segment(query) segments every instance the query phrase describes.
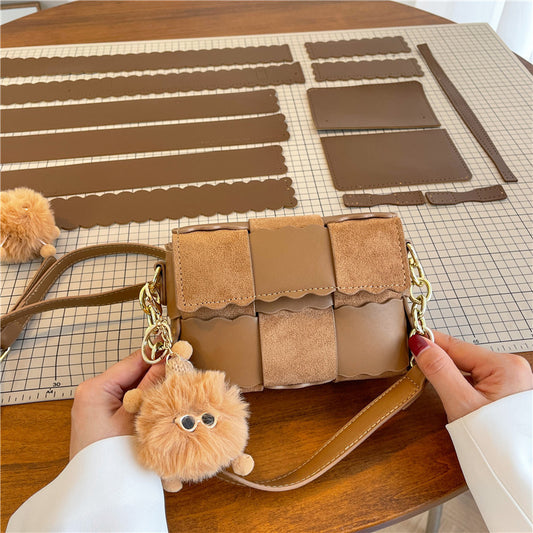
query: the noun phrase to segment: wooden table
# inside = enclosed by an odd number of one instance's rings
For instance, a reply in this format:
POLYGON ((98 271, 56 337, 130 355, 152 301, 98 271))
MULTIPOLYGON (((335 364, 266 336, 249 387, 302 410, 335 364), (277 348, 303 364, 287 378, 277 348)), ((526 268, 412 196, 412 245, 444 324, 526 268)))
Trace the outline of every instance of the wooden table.
MULTIPOLYGON (((356 531, 376 528, 414 515, 454 497, 466 488, 451 442, 445 429, 445 415, 434 390, 428 385, 421 398, 322 478, 301 489, 287 493, 266 493, 230 486, 216 479, 184 488, 180 493, 166 495, 166 505, 169 531, 274 531, 356 531)), ((445 19, 393 2, 102 2, 83 1, 53 8, 2 26, 1 43, 3 47, 153 39, 182 38, 284 32, 327 30, 448 23, 445 19)), ((253 412, 249 450, 255 457, 257 472, 266 476, 277 475, 296 465, 326 440, 358 410, 380 393, 391 382, 375 380, 319 386, 301 390, 269 391, 247 395, 253 412)), ((10 515, 32 494, 56 477, 68 462, 71 400, 2 407, 1 487, 2 491, 1 526, 4 531, 10 515)))

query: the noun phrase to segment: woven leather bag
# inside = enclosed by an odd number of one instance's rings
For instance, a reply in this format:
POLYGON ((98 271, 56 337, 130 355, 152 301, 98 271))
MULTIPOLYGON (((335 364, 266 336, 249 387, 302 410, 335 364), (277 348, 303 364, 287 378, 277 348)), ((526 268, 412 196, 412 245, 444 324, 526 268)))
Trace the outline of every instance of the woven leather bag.
POLYGON ((251 219, 247 222, 183 227, 173 231, 172 240, 164 249, 134 244, 103 245, 76 250, 57 261, 46 261, 13 309, 2 318, 2 349, 7 349, 33 314, 61 307, 104 305, 137 298, 142 284, 98 294, 41 301, 51 285, 66 268, 83 259, 115 253, 142 253, 158 258, 154 280, 144 286, 143 308, 150 319, 142 350, 153 360, 164 358, 170 344, 178 339, 188 340, 193 346, 192 364, 199 369, 225 370, 227 378, 247 392, 270 388, 295 388, 335 381, 370 379, 400 376, 394 384, 358 414, 298 468, 274 480, 258 481, 227 472, 220 475, 229 481, 268 491, 288 490, 302 486, 331 468, 397 412, 407 407, 422 391, 424 377, 416 366, 411 365, 408 347, 411 313, 407 312, 412 281, 412 268, 400 218, 390 213, 369 213, 330 217, 306 216, 251 219), (162 305, 167 307, 168 319, 163 316, 162 305))

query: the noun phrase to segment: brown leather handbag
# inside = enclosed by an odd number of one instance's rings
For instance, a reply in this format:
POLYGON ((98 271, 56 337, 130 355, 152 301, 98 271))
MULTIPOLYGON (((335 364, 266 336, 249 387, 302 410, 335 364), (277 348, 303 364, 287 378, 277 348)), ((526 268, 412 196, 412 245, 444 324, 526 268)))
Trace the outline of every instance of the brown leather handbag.
POLYGON ((252 219, 247 222, 183 227, 173 231, 172 240, 164 249, 132 244, 104 245, 77 250, 41 269, 14 308, 2 318, 2 348, 7 349, 32 314, 60 307, 105 305, 139 297, 149 322, 143 342, 143 352, 149 363, 165 358, 177 338, 189 341, 194 349, 191 361, 198 368, 224 370, 230 381, 239 385, 244 392, 272 388, 294 388, 329 382, 400 376, 394 384, 358 414, 300 467, 274 480, 260 482, 225 472, 220 475, 230 481, 265 490, 278 491, 299 487, 321 475, 349 453, 398 411, 405 408, 421 393, 424 376, 410 360, 407 341, 411 331, 430 336, 423 315, 432 291, 412 246, 405 241, 400 218, 387 212, 336 216, 323 218, 318 215, 252 219), (138 285, 101 294, 41 301, 51 284, 67 267, 80 260, 106 254, 131 252, 153 255, 159 259, 153 280, 143 286, 138 285), (419 286, 424 294, 414 297, 412 286, 419 286))

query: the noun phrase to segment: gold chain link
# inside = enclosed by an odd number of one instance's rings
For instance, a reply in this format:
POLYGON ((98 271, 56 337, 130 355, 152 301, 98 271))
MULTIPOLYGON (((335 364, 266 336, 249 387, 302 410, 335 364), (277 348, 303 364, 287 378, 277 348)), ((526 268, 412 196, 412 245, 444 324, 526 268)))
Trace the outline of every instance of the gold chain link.
POLYGON ((433 332, 427 327, 424 316, 428 302, 431 298, 432 294, 432 288, 430 283, 427 279, 414 247, 411 243, 407 243, 408 257, 408 262, 410 271, 411 285, 409 291, 409 299, 411 303, 410 314, 411 315, 412 329, 409 336, 417 334, 427 337, 432 341, 434 340, 433 332), (419 288, 421 292, 418 296, 414 295, 415 287, 419 288))
POLYGON ((142 355, 144 360, 150 364, 154 364, 169 356, 171 352, 172 342, 172 334, 168 318, 163 317, 160 292, 161 286, 161 275, 162 271, 161 266, 157 265, 152 281, 147 282, 140 291, 139 298, 139 302, 142 310, 147 316, 148 326, 145 331, 142 343, 142 355))

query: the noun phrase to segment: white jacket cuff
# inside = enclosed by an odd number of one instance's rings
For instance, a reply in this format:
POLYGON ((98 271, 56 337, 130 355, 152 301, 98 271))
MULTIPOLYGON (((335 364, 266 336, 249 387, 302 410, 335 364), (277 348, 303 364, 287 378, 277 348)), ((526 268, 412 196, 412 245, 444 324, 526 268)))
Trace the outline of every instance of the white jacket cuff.
POLYGON ((158 475, 142 467, 135 458, 133 436, 123 436, 105 439, 94 443, 81 450, 69 463, 57 478, 26 501, 11 517, 6 532, 27 532, 31 531, 48 532, 96 531, 107 532, 167 532, 163 489, 158 475))
POLYGON ((491 532, 531 532, 533 528, 533 449, 532 435, 533 415, 533 391, 527 391, 506 397, 483 407, 451 423, 446 426, 452 438, 462 470, 470 490, 487 525, 491 532))

